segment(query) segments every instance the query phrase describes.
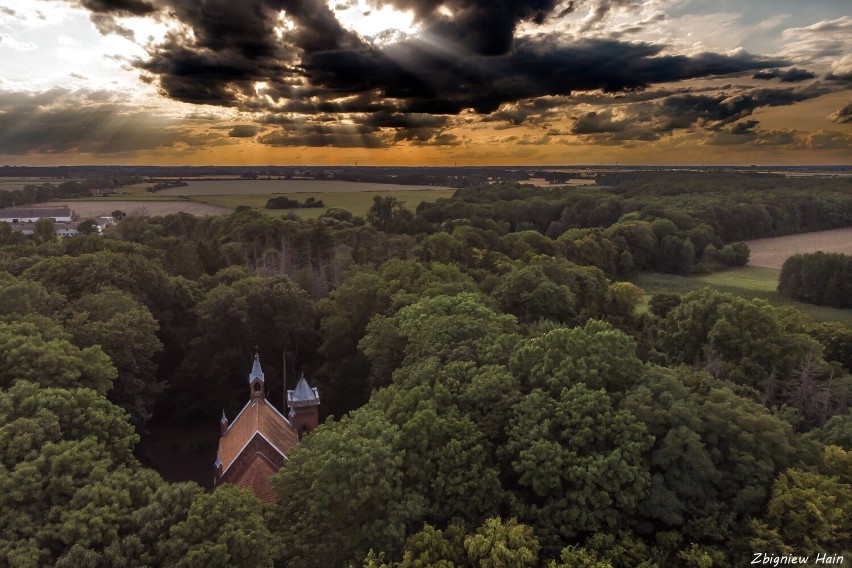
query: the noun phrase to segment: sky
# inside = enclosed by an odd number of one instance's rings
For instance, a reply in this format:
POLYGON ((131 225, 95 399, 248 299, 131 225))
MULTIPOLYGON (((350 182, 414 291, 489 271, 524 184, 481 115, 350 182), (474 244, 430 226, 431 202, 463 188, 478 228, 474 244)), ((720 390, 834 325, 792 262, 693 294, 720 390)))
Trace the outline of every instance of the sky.
POLYGON ((0 0, 0 165, 122 164, 253 165, 360 165, 789 164, 852 164, 852 5, 849 0, 273 0, 0 0))

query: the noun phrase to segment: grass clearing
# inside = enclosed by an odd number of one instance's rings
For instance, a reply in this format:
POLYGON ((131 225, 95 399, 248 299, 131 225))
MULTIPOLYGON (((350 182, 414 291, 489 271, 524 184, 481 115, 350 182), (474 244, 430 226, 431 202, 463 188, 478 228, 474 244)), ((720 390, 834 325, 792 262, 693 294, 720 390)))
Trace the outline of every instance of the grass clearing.
POLYGON ((771 304, 777 307, 787 306, 796 308, 815 321, 836 321, 852 328, 852 310, 818 306, 789 299, 777 292, 776 288, 780 270, 770 268, 746 266, 718 272, 712 274, 691 277, 654 273, 643 273, 634 278, 633 283, 643 288, 647 294, 639 309, 646 310, 651 294, 664 292, 684 294, 707 287, 741 296, 750 299, 757 298, 766 300, 771 304))

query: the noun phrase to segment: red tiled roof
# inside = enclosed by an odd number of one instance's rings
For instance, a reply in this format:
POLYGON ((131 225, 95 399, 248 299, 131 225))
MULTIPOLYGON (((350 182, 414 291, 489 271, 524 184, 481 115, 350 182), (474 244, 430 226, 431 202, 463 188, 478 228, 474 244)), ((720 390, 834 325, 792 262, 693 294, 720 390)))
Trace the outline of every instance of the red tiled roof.
POLYGON ((287 420, 264 398, 250 400, 224 434, 220 438, 217 456, 221 462, 222 473, 226 472, 246 446, 257 433, 261 434, 266 441, 283 456, 299 443, 298 436, 296 432, 287 420))
POLYGON ((234 481, 235 485, 252 490, 261 501, 268 502, 272 502, 276 501, 276 496, 272 484, 271 478, 278 470, 262 453, 257 452, 250 463, 239 478, 234 481))

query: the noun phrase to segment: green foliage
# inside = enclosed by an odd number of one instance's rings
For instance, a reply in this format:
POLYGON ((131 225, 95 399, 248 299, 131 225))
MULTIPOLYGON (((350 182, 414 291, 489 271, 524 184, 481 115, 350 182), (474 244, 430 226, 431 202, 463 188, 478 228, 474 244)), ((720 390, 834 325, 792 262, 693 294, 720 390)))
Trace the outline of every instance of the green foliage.
POLYGON ((531 257, 526 263, 516 267, 503 276, 492 293, 502 310, 517 316, 523 324, 544 319, 573 324, 584 323, 587 319, 601 316, 607 309, 608 281, 601 271, 592 267, 581 267, 557 258, 541 255, 531 257))
POLYGON ((325 206, 322 200, 318 200, 313 197, 307 197, 304 203, 300 202, 296 199, 291 199, 285 196, 277 196, 268 200, 265 206, 266 209, 287 209, 310 208, 324 208, 325 206))
POLYGON ((74 559, 89 551, 101 550, 133 531, 131 517, 132 510, 145 503, 160 480, 153 471, 138 471, 132 451, 138 438, 123 412, 94 391, 87 389, 40 389, 35 385, 22 381, 0 394, 0 556, 15 566, 38 565, 75 565, 74 559))
POLYGON ((745 266, 748 262, 750 255, 750 251, 746 243, 742 242, 737 242, 725 246, 721 249, 713 253, 713 259, 727 266, 745 266))
POLYGON ((493 293, 501 310, 517 316, 520 322, 531 322, 543 319, 552 319, 556 321, 565 322, 572 318, 575 312, 576 298, 570 287, 563 283, 556 282, 548 277, 542 266, 530 264, 512 271, 503 278, 493 293))
POLYGON ((44 217, 39 219, 34 223, 33 234, 34 237, 37 242, 42 243, 50 242, 56 240, 55 223, 53 218, 48 217, 44 217))
POLYGON ((402 200, 396 197, 388 196, 388 197, 376 195, 373 199, 373 204, 367 213, 367 221, 376 227, 380 230, 391 233, 398 232, 409 222, 413 219, 413 215, 402 200))
POLYGON ((278 385, 275 379, 282 377, 277 365, 283 350, 294 352, 312 348, 314 343, 315 306, 306 293, 296 287, 287 276, 265 277, 254 276, 239 280, 231 284, 222 284, 207 292, 196 307, 196 320, 193 334, 183 365, 185 381, 180 387, 180 396, 186 409, 208 409, 211 403, 217 408, 234 406, 243 400, 245 382, 234 378, 245 376, 250 364, 250 356, 255 344, 266 362, 264 368, 267 384, 278 385))
POLYGON ((403 559, 399 564, 399 568, 454 568, 465 564, 465 556, 463 527, 457 524, 451 525, 444 531, 435 528, 427 523, 422 530, 407 539, 403 559))
POLYGON ((488 519, 473 535, 464 537, 464 545, 470 564, 484 568, 520 568, 536 566, 538 562, 539 543, 534 536, 531 528, 519 523, 513 518, 505 523, 498 517, 488 519))
POLYGON ((439 296, 424 299, 400 310, 391 318, 380 316, 373 319, 367 327, 367 332, 359 347, 370 361, 374 385, 378 386, 389 383, 390 373, 395 369, 432 356, 442 363, 453 361, 471 361, 479 365, 504 361, 517 333, 517 324, 514 317, 496 312, 486 304, 481 296, 471 293, 461 293, 454 296, 439 296))
POLYGON ((397 553, 402 549, 406 534, 405 525, 418 517, 420 504, 406 499, 401 466, 404 457, 398 449, 400 430, 375 411, 363 408, 337 422, 323 424, 290 453, 284 467, 273 479, 280 500, 274 518, 273 530, 279 547, 275 554, 277 562, 287 566, 308 567, 342 566, 347 562, 363 559, 371 548, 397 553))
POLYGON ((0 322, 0 387, 6 388, 21 380, 37 382, 46 387, 89 387, 104 395, 111 388, 117 373, 109 358, 98 345, 81 349, 71 343, 68 334, 50 320, 37 320, 10 322, 0 322))
POLYGON ((839 308, 852 308, 852 255, 817 252, 805 254, 797 254, 788 258, 783 265, 778 283, 778 291, 788 297, 815 304, 827 305, 839 308))
POLYGON ((848 372, 852 372, 852 329, 837 322, 820 322, 809 326, 806 330, 809 335, 818 341, 824 347, 824 356, 827 361, 835 361, 841 364, 848 372))
POLYGON ((699 373, 683 370, 680 374, 661 368, 652 368, 646 374, 642 383, 626 397, 623 406, 645 424, 655 440, 647 459, 651 474, 650 492, 640 508, 641 515, 648 520, 640 526, 641 532, 653 532, 661 526, 676 527, 693 540, 723 541, 730 539, 734 521, 743 515, 759 513, 775 475, 790 464, 794 456, 793 435, 789 424, 769 414, 757 404, 743 399, 727 389, 706 385, 699 373))
POLYGON ((410 501, 422 503, 420 514, 425 521, 442 525, 454 518, 477 522, 498 512, 503 497, 497 469, 486 441, 476 423, 459 412, 448 389, 439 382, 433 386, 423 385, 411 388, 388 388, 376 393, 367 408, 380 410, 385 417, 400 429, 397 450, 403 457, 402 469, 404 473, 403 482, 410 501))
POLYGON ((73 300, 85 295, 110 287, 128 292, 148 305, 147 300, 155 300, 166 293, 168 286, 168 277, 157 264, 140 255, 131 255, 108 251, 102 251, 73 257, 64 256, 45 259, 24 273, 24 277, 41 283, 49 289, 56 291, 73 300))
POLYGON ((607 561, 600 559, 597 554, 582 547, 575 546, 564 548, 561 552, 559 561, 553 561, 549 564, 549 568, 613 568, 613 564, 607 561))
POLYGON ((643 424, 628 412, 617 410, 604 390, 591 390, 582 383, 563 389, 559 397, 552 397, 537 388, 523 398, 514 406, 515 416, 504 451, 512 471, 512 486, 518 488, 513 493, 512 510, 521 520, 534 528, 546 552, 556 555, 566 540, 601 530, 612 530, 629 525, 650 485, 650 476, 641 458, 653 441, 643 424))
POLYGON ((86 219, 81 222, 77 225, 77 230, 80 234, 87 235, 92 235, 98 233, 97 225, 96 221, 92 219, 86 219))
POLYGON ((264 521, 262 505, 250 491, 230 485, 225 485, 210 494, 203 494, 193 501, 186 519, 172 526, 170 530, 166 556, 168 565, 190 568, 198 566, 255 568, 272 566, 272 537, 264 521))
POLYGON ((0 272, 0 313, 4 319, 10 319, 14 316, 30 314, 50 315, 61 309, 65 304, 65 298, 59 294, 50 292, 43 286, 38 283, 17 278, 6 272, 0 272))
POLYGON ((817 440, 824 445, 833 445, 842 447, 848 451, 852 451, 852 408, 844 414, 839 414, 830 418, 821 428, 815 429, 809 433, 811 437, 817 440))
POLYGON ((0 391, 0 462, 10 469, 21 462, 37 460, 44 444, 57 444, 63 441, 93 439, 107 452, 116 465, 133 463, 132 452, 138 438, 132 426, 127 424, 125 412, 109 402, 101 395, 90 389, 39 388, 36 384, 20 381, 7 390, 0 391))
POLYGON ((134 424, 141 427, 148 420, 157 394, 165 387, 156 378, 156 365, 153 358, 162 350, 162 344, 157 336, 158 325, 148 308, 126 293, 114 290, 83 296, 70 306, 66 325, 73 335, 76 344, 82 346, 100 346, 109 356, 118 374, 108 398, 128 411, 134 424))
POLYGON ((571 329, 559 328, 521 341, 512 354, 509 367, 527 387, 544 389, 557 398, 562 390, 583 382, 591 389, 605 388, 613 396, 626 391, 639 380, 642 373, 642 362, 637 358, 635 341, 624 333, 601 321, 589 321, 584 327, 571 329))

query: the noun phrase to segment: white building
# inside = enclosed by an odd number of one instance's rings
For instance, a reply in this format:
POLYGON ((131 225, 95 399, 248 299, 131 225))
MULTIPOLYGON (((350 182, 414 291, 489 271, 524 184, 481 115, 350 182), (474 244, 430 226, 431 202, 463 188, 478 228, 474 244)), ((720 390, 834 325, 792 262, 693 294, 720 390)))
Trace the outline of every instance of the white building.
POLYGON ((69 206, 63 205, 64 206, 40 207, 24 207, 0 209, 0 221, 10 223, 33 223, 43 218, 52 218, 57 222, 65 222, 69 223, 73 221, 73 216, 69 206))

